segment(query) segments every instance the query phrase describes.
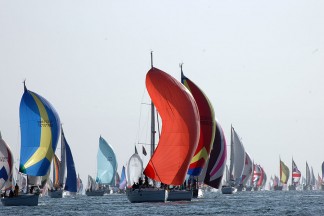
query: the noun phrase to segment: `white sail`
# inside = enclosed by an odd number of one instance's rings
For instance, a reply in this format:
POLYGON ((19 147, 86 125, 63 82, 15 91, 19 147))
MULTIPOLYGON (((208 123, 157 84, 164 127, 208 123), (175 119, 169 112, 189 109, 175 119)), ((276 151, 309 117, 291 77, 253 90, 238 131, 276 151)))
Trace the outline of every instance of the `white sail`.
POLYGON ((244 166, 245 160, 245 150, 243 145, 241 141, 233 127, 232 126, 231 141, 231 155, 230 168, 231 180, 236 182, 237 183, 242 174, 244 166))
POLYGON ((138 182, 139 178, 141 178, 143 171, 143 163, 141 159, 138 154, 134 153, 130 158, 128 162, 127 169, 127 184, 128 186, 132 186, 133 184, 138 182))

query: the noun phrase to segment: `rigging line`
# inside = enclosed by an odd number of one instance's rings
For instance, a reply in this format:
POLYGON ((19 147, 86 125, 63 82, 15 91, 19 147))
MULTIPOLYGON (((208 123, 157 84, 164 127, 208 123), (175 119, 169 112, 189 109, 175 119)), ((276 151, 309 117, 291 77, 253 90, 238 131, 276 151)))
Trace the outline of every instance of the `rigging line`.
POLYGON ((158 128, 158 132, 159 138, 160 140, 160 133, 161 135, 160 130, 160 126, 159 119, 158 112, 156 109, 157 122, 158 128))
MULTIPOLYGON (((136 140, 139 140, 140 127, 142 112, 141 106, 142 102, 140 105, 140 115, 138 121, 138 123, 137 136, 136 140)), ((145 94, 145 86, 144 88, 141 101, 143 101, 145 94)))

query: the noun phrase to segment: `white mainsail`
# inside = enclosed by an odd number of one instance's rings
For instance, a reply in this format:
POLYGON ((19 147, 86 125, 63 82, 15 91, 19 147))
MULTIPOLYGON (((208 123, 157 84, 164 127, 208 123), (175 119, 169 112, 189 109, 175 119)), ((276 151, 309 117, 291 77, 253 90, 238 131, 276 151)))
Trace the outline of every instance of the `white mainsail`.
POLYGON ((232 126, 231 131, 231 148, 230 167, 231 181, 234 181, 236 185, 239 181, 243 171, 245 160, 245 150, 243 145, 238 135, 232 126))
POLYGON ((143 170, 143 162, 138 154, 134 153, 130 158, 128 162, 127 169, 127 183, 128 187, 131 187, 133 184, 138 182, 139 178, 143 177, 142 176, 143 170))

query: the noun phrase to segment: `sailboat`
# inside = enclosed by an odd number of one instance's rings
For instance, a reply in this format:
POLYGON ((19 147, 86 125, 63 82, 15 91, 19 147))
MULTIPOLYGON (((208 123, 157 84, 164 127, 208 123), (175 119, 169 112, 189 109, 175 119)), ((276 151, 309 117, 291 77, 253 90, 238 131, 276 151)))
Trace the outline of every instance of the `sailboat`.
POLYGON ((289 185, 289 190, 296 190, 296 188, 299 184, 301 176, 301 172, 298 170, 297 166, 292 158, 292 172, 291 181, 291 185, 289 185))
POLYGON ((127 183, 126 177, 125 166, 123 166, 122 169, 120 181, 119 186, 119 193, 125 193, 125 191, 127 183))
POLYGON ((62 198, 63 194, 63 187, 65 179, 66 158, 65 142, 65 138, 63 132, 63 130, 61 130, 61 159, 60 161, 56 154, 54 154, 53 161, 53 187, 48 193, 51 198, 62 198))
POLYGON ((88 183, 87 188, 85 192, 87 196, 103 196, 105 192, 93 178, 92 176, 88 175, 88 183))
POLYGON ((322 164, 322 181, 320 182, 322 182, 321 186, 321 190, 324 191, 324 161, 322 164))
POLYGON ((5 184, 8 182, 9 187, 13 185, 12 184, 10 181, 12 179, 13 169, 13 161, 14 161, 12 153, 9 146, 6 143, 2 138, 1 133, 0 131, 0 192, 3 191, 6 193, 6 190, 9 189, 7 185, 5 184))
POLYGON ((288 166, 285 165, 281 159, 280 160, 280 173, 279 178, 281 185, 274 186, 274 190, 281 190, 279 191, 283 190, 283 186, 287 184, 289 177, 289 170, 288 166))
POLYGON ((207 163, 207 167, 203 180, 204 184, 205 184, 216 189, 219 189, 222 179, 224 171, 226 164, 227 149, 226 148, 226 142, 223 130, 220 124, 216 120, 216 132, 213 147, 211 151, 210 156, 207 163))
MULTIPOLYGON (((38 177, 45 176, 49 169, 57 144, 60 128, 60 119, 55 109, 46 99, 34 92, 27 90, 24 81, 24 92, 20 104, 20 118, 21 138, 20 161, 19 171, 28 175, 27 176, 28 184, 31 184, 30 179, 38 177)), ((33 206, 38 206, 39 191, 37 189, 39 185, 32 185, 31 190, 32 194, 19 194, 18 196, 11 198, 7 198, 1 199, 2 204, 6 206, 18 206, 22 205, 33 206)))
POLYGON ((101 196, 105 193, 109 194, 112 193, 111 190, 111 186, 114 185, 115 181, 115 177, 117 169, 117 163, 116 156, 112 148, 104 138, 100 136, 99 139, 99 147, 97 155, 97 174, 96 181, 90 176, 88 176, 88 187, 86 191, 86 195, 89 196, 101 196))
POLYGON ((225 184, 227 185, 223 185, 222 189, 222 193, 225 194, 232 194, 235 188, 233 187, 237 186, 240 180, 243 171, 245 160, 245 150, 243 144, 240 139, 238 135, 232 126, 231 127, 231 144, 230 165, 230 181, 225 184))
POLYGON ((244 188, 251 187, 246 185, 248 184, 246 183, 250 182, 250 176, 251 178, 253 167, 252 169, 253 163, 248 153, 246 151, 245 153, 245 161, 243 170, 239 185, 238 190, 239 191, 240 191, 239 188, 243 188, 241 190, 244 188))
MULTIPOLYGON (((152 66, 146 76, 146 88, 152 100, 151 106, 152 114, 154 118, 154 104, 160 115, 162 120, 162 130, 157 148, 155 150, 155 133, 154 124, 151 123, 152 128, 151 149, 151 157, 144 171, 144 175, 155 181, 161 182, 162 185, 170 185, 177 186, 183 184, 188 170, 189 165, 198 144, 200 126, 198 109, 195 101, 193 97, 183 85, 170 75, 152 66)), ((132 188, 125 191, 130 202, 163 202, 167 200, 168 196, 167 190, 161 190, 154 188, 143 188, 133 189, 132 188)), ((153 117, 150 122, 154 122, 153 117)))
MULTIPOLYGON (((198 109, 200 118, 200 133, 198 145, 193 157, 190 162, 189 169, 187 174, 190 176, 192 183, 193 197, 197 199, 199 186, 198 183, 198 177, 201 173, 209 157, 214 141, 216 129, 216 124, 213 106, 212 105, 208 98, 204 93, 197 85, 184 75, 182 68, 182 64, 180 65, 181 71, 181 81, 184 86, 190 91, 194 98, 197 104, 198 109)), ((172 197, 172 190, 169 194, 169 197, 172 197)))
POLYGON ((61 162, 56 155, 54 155, 53 162, 53 175, 54 189, 52 188, 48 193, 51 198, 62 198, 63 196, 63 191, 65 191, 69 192, 69 195, 75 196, 77 191, 77 180, 75 167, 73 158, 72 153, 70 147, 67 142, 62 127, 61 130, 61 162), (65 169, 67 175, 65 179, 65 169))
POLYGON ((62 129, 63 138, 65 142, 66 152, 66 164, 67 174, 64 189, 68 194, 67 195, 74 197, 76 196, 77 188, 77 178, 74 161, 73 159, 72 152, 69 145, 68 144, 65 139, 65 137, 62 129))
POLYGON ((306 174, 305 185, 303 186, 303 190, 312 190, 311 183, 311 176, 309 167, 307 161, 306 162, 306 174))
POLYGON ((79 175, 78 173, 77 182, 77 194, 82 195, 83 188, 83 184, 82 180, 79 175))
POLYGON ((116 156, 112 147, 104 138, 100 136, 99 141, 99 147, 97 157, 97 176, 96 181, 98 182, 99 186, 105 190, 105 193, 109 194, 112 193, 112 186, 115 186, 115 180, 117 172, 117 161, 116 156))

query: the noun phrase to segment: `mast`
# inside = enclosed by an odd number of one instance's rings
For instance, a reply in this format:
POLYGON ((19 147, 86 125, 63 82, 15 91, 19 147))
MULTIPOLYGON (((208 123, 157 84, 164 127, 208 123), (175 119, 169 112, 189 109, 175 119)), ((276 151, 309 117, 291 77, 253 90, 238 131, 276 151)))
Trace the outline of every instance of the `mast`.
MULTIPOLYGON (((154 105, 152 99, 151 102, 151 153, 150 151, 151 155, 150 154, 151 158, 153 154, 155 149, 155 110, 154 105)), ((153 68, 153 51, 151 51, 151 68, 153 68)))
POLYGON ((293 176, 294 165, 293 164, 294 164, 293 159, 292 157, 292 164, 291 178, 291 185, 294 185, 293 176))

